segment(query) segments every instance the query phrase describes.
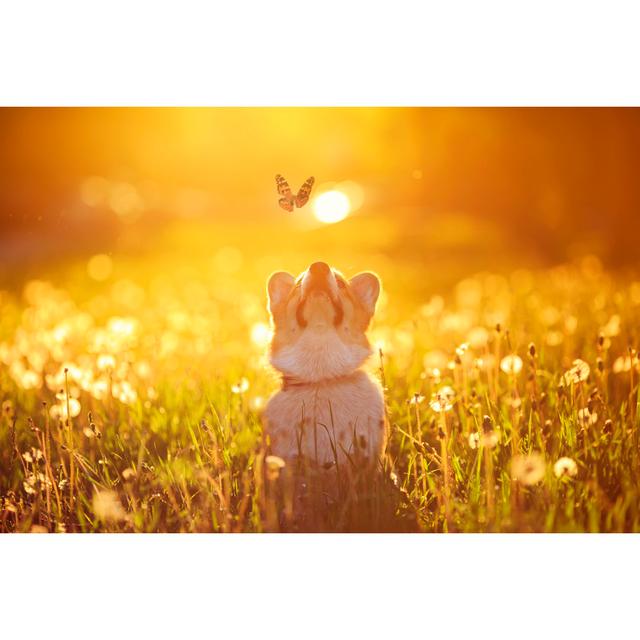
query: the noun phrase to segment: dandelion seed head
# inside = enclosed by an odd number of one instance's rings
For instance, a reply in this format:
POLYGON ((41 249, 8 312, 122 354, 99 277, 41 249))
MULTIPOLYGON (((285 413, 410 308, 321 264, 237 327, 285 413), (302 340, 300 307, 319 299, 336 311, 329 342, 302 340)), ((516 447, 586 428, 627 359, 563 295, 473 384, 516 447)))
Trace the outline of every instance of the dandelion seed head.
POLYGON ((455 392, 450 386, 444 386, 434 393, 430 402, 431 409, 437 413, 449 412, 453 407, 455 399, 455 392))
POLYGON ((562 377, 560 383, 561 386, 567 386, 576 385, 586 381, 590 373, 590 367, 583 359, 576 359, 573 361, 573 365, 562 377))
POLYGON ((573 477, 577 475, 578 470, 576 462, 572 458, 566 457, 561 457, 555 462, 554 467, 554 475, 559 478, 564 476, 573 477))
POLYGON ((510 354, 502 358, 500 365, 501 370, 505 373, 509 375, 518 375, 522 369, 523 365, 522 359, 518 356, 514 354, 510 354))
POLYGON ((537 451, 527 455, 517 455, 512 458, 511 465, 511 474, 513 479, 524 485, 528 486, 537 484, 544 478, 545 472, 545 463, 543 457, 537 451))

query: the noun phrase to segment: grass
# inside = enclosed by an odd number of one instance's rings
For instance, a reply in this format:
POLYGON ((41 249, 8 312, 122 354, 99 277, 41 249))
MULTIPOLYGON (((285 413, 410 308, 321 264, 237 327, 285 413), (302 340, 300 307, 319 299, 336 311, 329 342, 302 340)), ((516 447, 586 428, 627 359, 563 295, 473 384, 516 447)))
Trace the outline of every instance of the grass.
MULTIPOLYGON (((0 531, 262 532, 301 529, 292 516, 291 469, 280 469, 263 447, 259 412, 279 384, 263 357, 269 332, 262 287, 271 269, 301 269, 319 254, 311 244, 293 253, 256 260, 230 246, 184 253, 153 251, 138 257, 117 256, 100 283, 87 276, 85 259, 39 270, 37 278, 15 273, 0 296, 0 402, 0 531)), ((393 261, 366 247, 345 265, 344 248, 326 256, 337 268, 375 268, 386 286, 370 336, 376 351, 369 368, 383 380, 391 432, 382 472, 371 477, 357 471, 337 502, 328 504, 312 476, 306 482, 313 515, 303 528, 321 531, 599 532, 640 530, 637 327, 640 319, 640 283, 624 276, 607 274, 593 257, 556 268, 493 274, 457 264, 449 271, 469 273, 454 285, 424 283, 426 266, 418 256, 393 261)))

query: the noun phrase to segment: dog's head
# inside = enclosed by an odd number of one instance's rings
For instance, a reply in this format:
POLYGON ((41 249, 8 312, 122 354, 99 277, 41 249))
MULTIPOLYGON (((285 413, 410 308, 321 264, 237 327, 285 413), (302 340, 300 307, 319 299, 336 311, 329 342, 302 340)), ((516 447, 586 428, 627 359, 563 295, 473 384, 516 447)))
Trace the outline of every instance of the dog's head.
POLYGON ((296 278, 285 272, 274 273, 268 280, 267 288, 270 312, 274 328, 270 357, 272 365, 285 375, 309 382, 346 375, 359 367, 370 354, 371 350, 365 333, 373 316, 380 291, 380 281, 375 274, 367 272, 358 274, 349 280, 323 262, 316 262, 296 278))

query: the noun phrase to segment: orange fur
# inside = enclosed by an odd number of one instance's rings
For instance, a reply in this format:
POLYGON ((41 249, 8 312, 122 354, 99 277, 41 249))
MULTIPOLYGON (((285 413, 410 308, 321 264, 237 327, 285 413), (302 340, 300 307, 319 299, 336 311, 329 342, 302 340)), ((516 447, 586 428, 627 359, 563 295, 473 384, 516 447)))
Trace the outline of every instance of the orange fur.
POLYGON ((270 364, 283 375, 283 388, 270 399, 263 416, 265 432, 269 439, 271 452, 289 462, 299 457, 328 469, 335 464, 349 466, 348 461, 356 464, 375 463, 381 458, 386 442, 386 426, 383 395, 380 384, 361 368, 372 351, 365 333, 373 315, 380 288, 378 277, 370 273, 360 274, 348 281, 337 271, 329 268, 325 263, 315 263, 295 280, 290 274, 280 272, 272 275, 268 283, 269 308, 274 330, 270 351, 270 364))

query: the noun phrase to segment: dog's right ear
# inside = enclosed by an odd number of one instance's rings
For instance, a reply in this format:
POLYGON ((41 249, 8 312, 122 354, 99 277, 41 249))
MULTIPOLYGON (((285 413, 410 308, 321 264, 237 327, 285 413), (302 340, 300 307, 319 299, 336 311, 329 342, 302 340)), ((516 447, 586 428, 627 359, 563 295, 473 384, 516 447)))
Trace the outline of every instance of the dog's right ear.
POLYGON ((273 315, 275 311, 288 297, 295 284, 295 280, 293 276, 286 272, 276 272, 270 276, 267 284, 268 304, 269 311, 273 315))

